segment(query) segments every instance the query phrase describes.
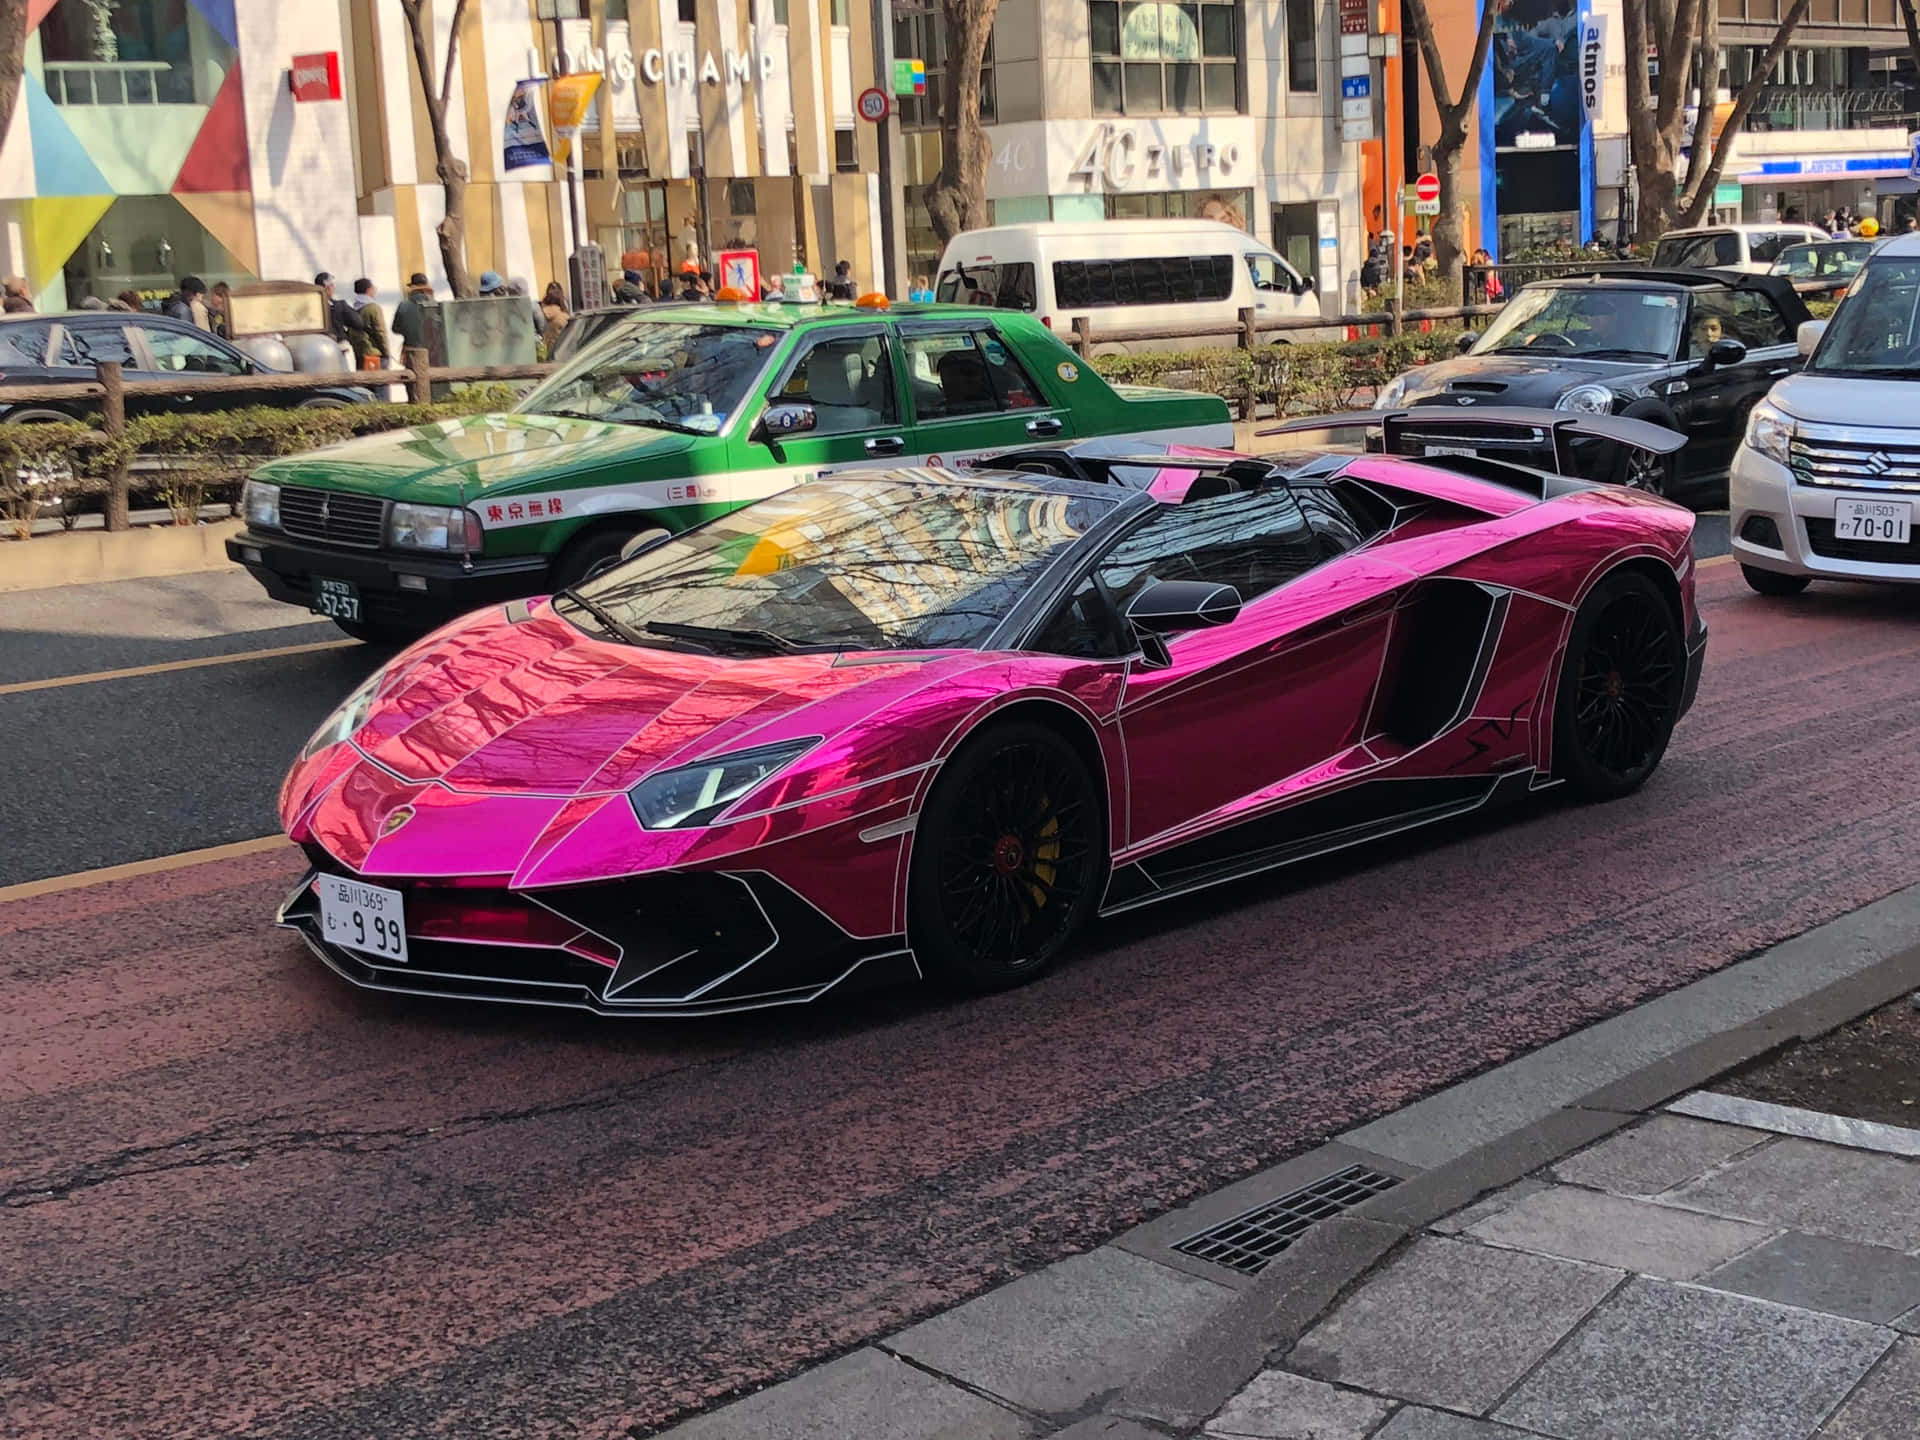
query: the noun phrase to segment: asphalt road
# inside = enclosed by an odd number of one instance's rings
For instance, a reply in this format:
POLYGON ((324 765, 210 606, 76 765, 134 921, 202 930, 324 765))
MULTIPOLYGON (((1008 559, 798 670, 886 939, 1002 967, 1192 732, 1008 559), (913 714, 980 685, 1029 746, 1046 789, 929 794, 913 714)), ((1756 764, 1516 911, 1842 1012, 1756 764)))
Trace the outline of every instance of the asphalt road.
MULTIPOLYGON (((1701 572, 1712 641, 1700 700, 1649 788, 1604 810, 1550 803, 1208 894, 1095 931, 1069 964, 1026 990, 967 1001, 924 990, 713 1023, 622 1023, 365 997, 332 978, 267 918, 301 864, 285 847, 0 904, 0 1435, 617 1436, 770 1380, 1062 1255, 1429 1092, 1911 883, 1920 816, 1920 595, 1823 586, 1785 604, 1752 597, 1725 563, 1701 572)), ((180 672, 213 689, 175 694, 142 678, 0 697, 0 718, 17 745, 34 696, 69 695, 12 758, 0 822, 14 871, 46 869, 14 829, 23 775, 48 816, 62 787, 36 770, 107 711, 119 736, 163 738, 145 758, 110 755, 115 776, 154 766, 173 807, 126 806, 126 830, 87 833, 85 864, 191 831, 200 805, 264 815, 265 794, 216 784, 265 763, 264 750, 189 744, 277 715, 289 749, 370 657, 342 651, 180 672), (243 673, 282 704, 241 715, 243 673)), ((73 766, 72 828, 99 824, 93 770, 73 766)))

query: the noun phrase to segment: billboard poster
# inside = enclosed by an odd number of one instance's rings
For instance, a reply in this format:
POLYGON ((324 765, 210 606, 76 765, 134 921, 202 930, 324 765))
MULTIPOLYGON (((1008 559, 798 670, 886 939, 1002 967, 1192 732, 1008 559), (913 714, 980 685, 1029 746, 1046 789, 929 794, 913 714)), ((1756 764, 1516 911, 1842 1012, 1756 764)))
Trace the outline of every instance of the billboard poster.
POLYGON ((508 171, 552 162, 540 121, 535 91, 542 81, 524 80, 516 85, 505 111, 503 143, 503 168, 508 171))
POLYGON ((1579 142, 1582 115, 1580 73, 1580 20, 1574 0, 1485 0, 1498 7, 1490 58, 1495 142, 1496 149, 1550 149, 1575 146, 1579 142))

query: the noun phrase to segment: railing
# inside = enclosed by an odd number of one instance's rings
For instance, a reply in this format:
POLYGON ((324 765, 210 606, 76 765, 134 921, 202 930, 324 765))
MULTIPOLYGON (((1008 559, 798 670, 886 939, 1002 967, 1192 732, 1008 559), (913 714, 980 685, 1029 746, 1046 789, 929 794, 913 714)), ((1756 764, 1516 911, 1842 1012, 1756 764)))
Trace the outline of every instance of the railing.
POLYGON ((1390 306, 1383 311, 1327 317, 1287 317, 1261 321, 1252 307, 1240 307, 1236 323, 1207 326, 1187 325, 1148 330, 1094 331, 1087 316, 1076 317, 1062 339, 1079 354, 1086 355, 1096 345, 1205 339, 1233 338, 1237 349, 1257 349, 1261 335, 1376 326, 1384 326, 1397 335, 1404 324, 1440 320, 1464 320, 1497 313, 1503 306, 1482 304, 1408 310, 1398 315, 1390 306))
POLYGON ((76 62, 52 61, 43 63, 44 82, 50 98, 59 106, 193 103, 191 94, 178 98, 162 95, 161 79, 175 68, 165 61, 98 61, 76 62), (144 89, 143 96, 134 92, 144 89))
MULTIPOLYGON (((98 362, 93 380, 6 387, 7 403, 99 401, 104 434, 116 438, 125 434, 127 398, 174 397, 229 393, 296 392, 354 386, 406 385, 411 402, 429 404, 434 383, 502 381, 543 378, 555 368, 550 362, 493 366, 432 367, 426 349, 405 350, 406 367, 367 371, 278 373, 235 376, 196 374, 177 379, 126 381, 119 362, 98 362)), ((108 482, 105 527, 110 530, 128 529, 129 479, 127 466, 118 466, 108 482)))

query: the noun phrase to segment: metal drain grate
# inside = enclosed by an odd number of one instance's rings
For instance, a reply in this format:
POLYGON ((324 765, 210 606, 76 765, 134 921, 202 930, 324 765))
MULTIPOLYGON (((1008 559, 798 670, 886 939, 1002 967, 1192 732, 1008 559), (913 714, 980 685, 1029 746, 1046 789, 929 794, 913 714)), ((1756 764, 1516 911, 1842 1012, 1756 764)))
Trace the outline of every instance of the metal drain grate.
POLYGON ((1258 1273, 1274 1258, 1292 1246, 1314 1222, 1334 1216, 1394 1187, 1400 1179, 1356 1164, 1175 1243, 1171 1249, 1249 1275, 1258 1273))

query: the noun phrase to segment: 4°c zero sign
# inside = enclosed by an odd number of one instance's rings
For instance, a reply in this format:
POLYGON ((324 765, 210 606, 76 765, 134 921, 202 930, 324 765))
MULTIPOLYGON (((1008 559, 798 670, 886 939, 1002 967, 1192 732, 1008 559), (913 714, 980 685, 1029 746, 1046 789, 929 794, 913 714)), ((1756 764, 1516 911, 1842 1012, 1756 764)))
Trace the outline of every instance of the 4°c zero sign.
POLYGON ((861 93, 857 102, 857 111, 862 118, 870 122, 878 123, 887 118, 890 108, 890 98, 879 88, 868 88, 861 93))

